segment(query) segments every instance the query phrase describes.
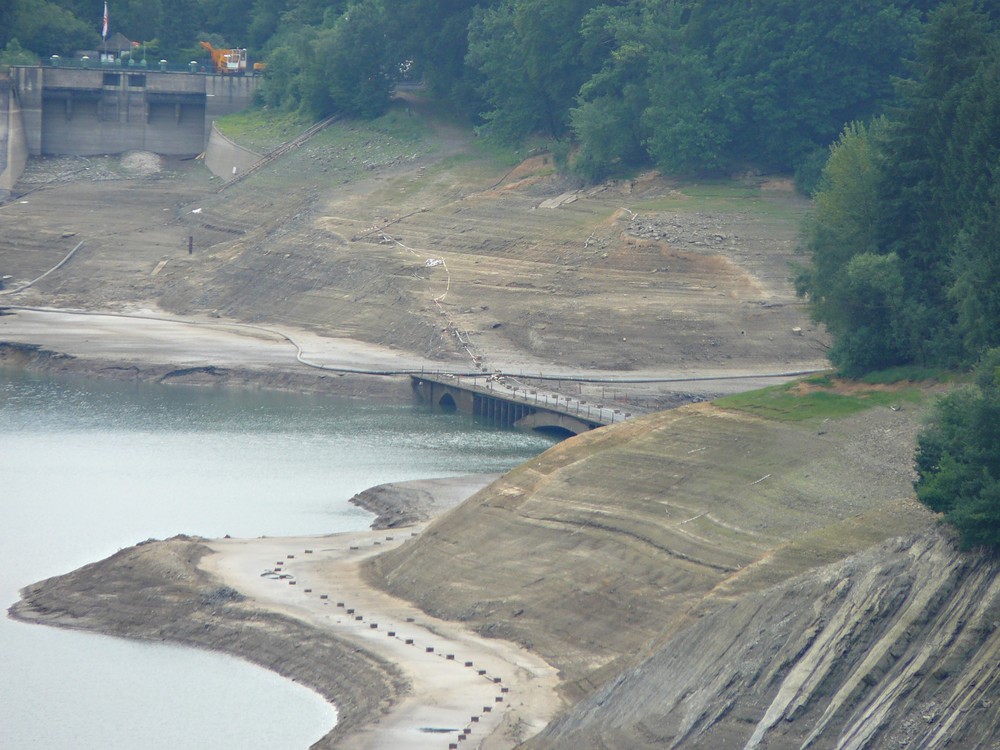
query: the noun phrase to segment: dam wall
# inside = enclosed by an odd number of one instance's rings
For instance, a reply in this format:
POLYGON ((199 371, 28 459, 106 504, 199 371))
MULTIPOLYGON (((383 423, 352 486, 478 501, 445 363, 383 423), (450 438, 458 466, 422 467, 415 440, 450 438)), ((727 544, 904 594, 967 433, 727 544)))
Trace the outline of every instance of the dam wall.
POLYGON ((0 77, 0 202, 6 200, 10 195, 27 162, 28 150, 24 131, 22 114, 16 89, 9 78, 0 77))
POLYGON ((258 79, 254 77, 235 77, 189 72, 113 67, 63 67, 19 66, 12 69, 12 79, 20 100, 23 131, 29 156, 66 155, 88 156, 123 153, 132 150, 145 150, 168 156, 196 156, 205 150, 213 119, 242 109, 251 104, 258 79))

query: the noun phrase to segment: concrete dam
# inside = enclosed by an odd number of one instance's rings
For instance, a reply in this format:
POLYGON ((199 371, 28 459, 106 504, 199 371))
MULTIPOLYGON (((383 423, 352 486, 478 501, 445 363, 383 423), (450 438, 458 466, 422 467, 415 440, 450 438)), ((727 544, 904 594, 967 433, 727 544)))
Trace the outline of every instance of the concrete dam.
POLYGON ((10 193, 30 156, 68 155, 87 156, 116 154, 134 150, 145 150, 168 156, 196 156, 206 150, 214 119, 246 108, 252 101, 259 79, 253 76, 234 76, 114 66, 93 67, 15 66, 6 78, 0 75, 0 201, 10 193))

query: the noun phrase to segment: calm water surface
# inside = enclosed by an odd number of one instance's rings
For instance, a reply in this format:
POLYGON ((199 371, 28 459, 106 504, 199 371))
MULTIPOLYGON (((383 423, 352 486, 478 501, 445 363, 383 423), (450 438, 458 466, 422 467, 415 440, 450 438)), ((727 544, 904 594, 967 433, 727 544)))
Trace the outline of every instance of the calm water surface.
MULTIPOLYGON (((484 429, 461 417, 431 414, 421 409, 320 397, 42 378, 0 370, 0 606, 6 611, 23 585, 82 566, 144 539, 187 533, 211 537, 310 534, 367 529, 371 516, 346 502, 358 491, 384 482, 507 470, 548 447, 552 441, 537 436, 484 429)), ((334 722, 334 710, 314 693, 240 660, 177 646, 140 643, 22 624, 0 617, 0 747, 6 750, 80 748, 304 748, 324 734, 334 722)))

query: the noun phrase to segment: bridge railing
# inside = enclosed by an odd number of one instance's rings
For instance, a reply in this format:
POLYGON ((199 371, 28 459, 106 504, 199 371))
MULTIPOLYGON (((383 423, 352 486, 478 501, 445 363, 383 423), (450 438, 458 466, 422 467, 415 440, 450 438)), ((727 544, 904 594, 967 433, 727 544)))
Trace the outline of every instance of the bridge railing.
POLYGON ((593 405, 583 400, 529 388, 522 384, 511 384, 505 380, 498 380, 490 376, 474 377, 455 375, 442 375, 434 378, 440 382, 452 383, 458 387, 496 397, 541 407, 554 412, 565 414, 582 420, 604 425, 611 424, 631 418, 633 414, 601 405, 593 405), (486 377, 486 384, 478 382, 486 377))

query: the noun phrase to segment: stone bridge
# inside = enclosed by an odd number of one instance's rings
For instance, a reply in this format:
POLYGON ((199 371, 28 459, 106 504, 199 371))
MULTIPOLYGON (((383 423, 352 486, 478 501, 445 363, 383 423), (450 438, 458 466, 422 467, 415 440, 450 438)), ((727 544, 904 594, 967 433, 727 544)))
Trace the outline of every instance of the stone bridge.
POLYGON ((462 376, 443 374, 411 375, 414 390, 422 401, 441 411, 457 411, 480 419, 493 426, 535 430, 563 437, 579 434, 618 421, 622 421, 631 415, 556 394, 526 387, 503 378, 462 376))

